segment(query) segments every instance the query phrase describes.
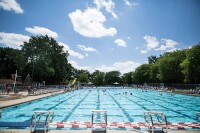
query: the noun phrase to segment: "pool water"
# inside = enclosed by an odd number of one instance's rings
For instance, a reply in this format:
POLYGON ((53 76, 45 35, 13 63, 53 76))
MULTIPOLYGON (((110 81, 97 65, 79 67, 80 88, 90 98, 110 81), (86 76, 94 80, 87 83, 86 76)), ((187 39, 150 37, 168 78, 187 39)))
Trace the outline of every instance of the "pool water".
POLYGON ((143 116, 144 112, 149 111, 153 111, 164 112, 169 122, 197 122, 195 115, 196 112, 200 112, 200 97, 188 96, 184 95, 176 94, 172 96, 165 92, 161 92, 150 90, 144 92, 140 89, 133 89, 105 88, 101 89, 93 88, 86 89, 82 89, 71 92, 66 93, 57 95, 23 104, 3 109, 2 112, 2 118, 0 118, 0 122, 25 122, 30 121, 32 115, 35 111, 48 110, 54 112, 54 122, 77 121, 82 121, 86 122, 91 121, 92 110, 107 110, 108 118, 108 122, 145 122, 143 116), (162 95, 159 94, 162 93, 162 95))

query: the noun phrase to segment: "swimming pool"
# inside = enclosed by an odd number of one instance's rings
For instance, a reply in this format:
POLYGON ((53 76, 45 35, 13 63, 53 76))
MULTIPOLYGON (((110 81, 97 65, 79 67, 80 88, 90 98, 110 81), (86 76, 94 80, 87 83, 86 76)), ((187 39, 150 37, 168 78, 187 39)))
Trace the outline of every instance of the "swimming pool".
POLYGON ((7 108, 3 109, 2 118, 0 118, 0 127, 5 122, 11 122, 20 123, 29 122, 32 116, 35 111, 44 110, 49 110, 54 112, 54 121, 58 122, 77 121, 87 122, 91 121, 91 116, 92 110, 107 110, 108 118, 108 122, 145 122, 143 116, 144 112, 149 111, 155 111, 164 112, 169 122, 198 122, 195 117, 195 112, 200 112, 200 97, 189 96, 177 94, 173 96, 168 95, 168 93, 164 92, 160 92, 152 90, 145 92, 140 89, 136 89, 130 88, 126 89, 114 88, 100 88, 102 89, 94 88, 90 88, 86 89, 82 89, 71 92, 66 93, 37 100, 23 104, 14 106, 7 108), (162 93, 162 95, 159 94, 162 93))

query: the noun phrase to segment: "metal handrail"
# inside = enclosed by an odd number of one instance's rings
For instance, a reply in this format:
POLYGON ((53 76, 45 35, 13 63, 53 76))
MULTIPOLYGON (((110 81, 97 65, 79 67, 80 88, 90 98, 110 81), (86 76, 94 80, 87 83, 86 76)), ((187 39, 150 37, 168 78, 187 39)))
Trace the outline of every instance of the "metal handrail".
POLYGON ((54 115, 54 113, 50 111, 36 111, 38 112, 34 112, 34 115, 33 113, 30 125, 30 132, 32 133, 32 129, 32 125, 34 125, 34 129, 33 131, 35 131, 38 124, 43 124, 44 126, 44 132, 46 133, 47 130, 49 130, 49 123, 53 121, 54 115), (47 117, 45 119, 45 121, 41 121, 41 117, 43 116, 47 117))
POLYGON ((92 113, 92 133, 94 132, 94 125, 97 124, 101 124, 105 126, 105 133, 107 132, 107 111, 105 110, 93 110, 92 113), (99 119, 95 119, 94 116, 97 115, 103 116, 104 119, 100 119, 99 117, 99 119), (95 121, 100 120, 97 122, 95 121))
MULTIPOLYGON (((146 122, 149 126, 148 127, 149 130, 152 129, 152 133, 154 133, 154 125, 155 127, 154 121, 152 117, 155 116, 156 117, 159 124, 161 125, 166 125, 166 133, 167 133, 167 119, 163 112, 144 112, 144 118, 146 122), (161 120, 159 117, 160 115, 162 118, 161 120)), ((163 130, 163 126, 162 127, 162 132, 163 130)))

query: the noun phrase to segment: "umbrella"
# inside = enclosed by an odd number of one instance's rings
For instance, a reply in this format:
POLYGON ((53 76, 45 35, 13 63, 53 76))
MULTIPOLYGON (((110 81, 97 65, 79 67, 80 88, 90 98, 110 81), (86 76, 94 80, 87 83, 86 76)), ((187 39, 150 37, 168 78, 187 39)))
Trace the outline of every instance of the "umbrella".
POLYGON ((112 84, 118 85, 120 83, 116 82, 112 84))
POLYGON ((89 85, 90 85, 94 84, 91 82, 86 83, 89 85))

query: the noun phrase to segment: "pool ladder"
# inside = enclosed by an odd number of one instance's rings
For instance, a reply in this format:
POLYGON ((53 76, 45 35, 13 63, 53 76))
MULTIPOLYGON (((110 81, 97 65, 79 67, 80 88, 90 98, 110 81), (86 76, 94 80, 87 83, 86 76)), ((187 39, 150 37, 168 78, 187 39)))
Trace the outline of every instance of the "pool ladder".
POLYGON ((91 129, 92 133, 98 132, 99 133, 106 133, 107 131, 107 111, 105 110, 93 110, 92 113, 92 128, 91 126, 92 130, 91 129))
POLYGON ((166 129, 166 133, 168 132, 167 123, 167 119, 163 112, 144 112, 144 118, 146 122, 148 125, 148 129, 152 131, 152 133, 154 133, 154 129, 156 125, 157 126, 162 127, 162 133, 164 128, 166 129), (156 122, 158 123, 155 123, 156 122))
POLYGON ((196 116, 197 122, 199 119, 200 112, 196 112, 196 116))
POLYGON ((0 119, 2 116, 2 111, 0 109, 0 119))
POLYGON ((39 126, 42 127, 40 126, 44 126, 44 133, 49 130, 49 123, 53 121, 54 113, 50 111, 36 111, 38 112, 34 112, 34 115, 33 113, 30 125, 30 131, 31 133, 37 130, 35 129, 39 126), (34 126, 34 130, 32 132, 32 126, 34 126))

